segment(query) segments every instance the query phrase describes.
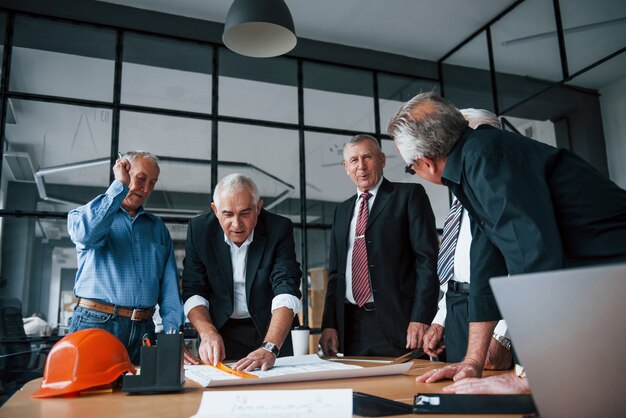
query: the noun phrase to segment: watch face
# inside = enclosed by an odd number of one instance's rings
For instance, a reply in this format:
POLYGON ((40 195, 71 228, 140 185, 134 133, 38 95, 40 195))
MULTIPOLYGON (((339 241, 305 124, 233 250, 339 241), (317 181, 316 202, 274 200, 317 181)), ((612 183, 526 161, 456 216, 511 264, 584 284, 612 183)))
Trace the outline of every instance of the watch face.
POLYGON ((263 342, 262 346, 260 347, 269 352, 270 352, 274 353, 277 357, 279 353, 279 349, 274 343, 270 342, 263 342))

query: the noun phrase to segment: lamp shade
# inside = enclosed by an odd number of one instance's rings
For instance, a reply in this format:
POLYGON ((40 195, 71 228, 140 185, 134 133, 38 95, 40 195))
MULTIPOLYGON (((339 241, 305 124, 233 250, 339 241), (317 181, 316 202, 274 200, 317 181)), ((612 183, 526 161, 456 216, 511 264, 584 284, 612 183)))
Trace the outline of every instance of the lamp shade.
POLYGON ((263 58, 278 56, 286 53, 295 47, 297 41, 292 16, 284 0, 235 0, 230 8, 226 19, 223 37, 224 44, 231 50, 239 54, 252 57, 263 58))

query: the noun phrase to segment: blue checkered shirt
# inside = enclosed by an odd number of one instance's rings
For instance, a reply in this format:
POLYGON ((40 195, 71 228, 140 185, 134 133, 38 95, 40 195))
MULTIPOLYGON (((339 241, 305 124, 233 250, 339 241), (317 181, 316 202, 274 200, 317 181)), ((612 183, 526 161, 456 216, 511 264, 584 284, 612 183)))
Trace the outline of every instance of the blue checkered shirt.
POLYGON ((116 305, 132 308, 153 308, 158 302, 164 327, 167 331, 172 327, 178 330, 183 320, 183 309, 178 284, 173 244, 167 228, 161 219, 144 211, 142 206, 138 211, 134 219, 121 207, 122 202, 130 189, 116 179, 104 194, 98 196, 87 204, 71 211, 68 215, 68 229, 71 240, 77 245, 78 269, 73 293, 78 297, 101 300, 116 305))

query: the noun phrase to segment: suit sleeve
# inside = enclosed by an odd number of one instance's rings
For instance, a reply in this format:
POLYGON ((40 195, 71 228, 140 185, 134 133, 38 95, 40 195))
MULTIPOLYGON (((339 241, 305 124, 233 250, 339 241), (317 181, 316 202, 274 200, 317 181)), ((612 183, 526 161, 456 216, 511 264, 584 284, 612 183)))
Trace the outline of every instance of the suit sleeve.
POLYGON ((302 273, 299 264, 296 259, 295 248, 295 244, 293 236, 293 227, 292 223, 289 219, 286 225, 281 231, 276 248, 274 261, 270 277, 271 277, 272 288, 274 296, 281 294, 289 294, 298 298, 302 297, 300 288, 302 273))
POLYGON ((194 224, 193 219, 189 221, 185 246, 185 255, 183 263, 183 270, 182 291, 183 303, 187 301, 192 295, 198 295, 208 300, 211 290, 207 278, 207 273, 206 268, 198 256, 198 251, 202 249, 196 249, 197 244, 194 238, 194 224))
POLYGON ((335 236, 335 227, 337 224, 337 208, 335 212, 331 234, 330 242, 329 265, 329 279, 328 279, 322 323, 322 329, 329 328, 338 329, 336 308, 337 288, 337 280, 338 258, 336 241, 335 236))
POLYGON ((470 295, 468 298, 468 320, 471 322, 481 322, 498 320, 502 318, 496 302, 489 284, 489 278, 508 274, 504 258, 498 248, 489 240, 488 235, 481 230, 475 222, 471 222, 472 234, 472 240, 470 250, 470 295))
POLYGON ((439 283, 436 270, 436 263, 438 252, 438 241, 435 223, 435 218, 430 203, 423 186, 417 184, 412 192, 408 202, 409 228, 410 240, 415 259, 416 282, 414 300, 410 321, 430 324, 436 314, 439 289, 439 283))

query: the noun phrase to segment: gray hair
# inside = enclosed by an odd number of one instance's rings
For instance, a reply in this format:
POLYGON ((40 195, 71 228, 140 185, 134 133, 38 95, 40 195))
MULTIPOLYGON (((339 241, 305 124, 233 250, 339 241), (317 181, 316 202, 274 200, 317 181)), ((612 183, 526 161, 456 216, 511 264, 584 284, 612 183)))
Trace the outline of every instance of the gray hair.
POLYGON ((252 194, 255 206, 257 204, 260 198, 258 187, 253 180, 249 177, 239 173, 233 173, 222 178, 217 184, 213 193, 213 201, 216 207, 220 208, 220 198, 222 193, 239 191, 243 189, 249 190, 252 194))
POLYGON ((350 139, 344 146, 343 149, 344 153, 347 148, 355 145, 364 141, 369 141, 373 143, 378 153, 382 153, 382 148, 381 150, 380 144, 376 138, 370 135, 366 134, 357 134, 350 139))
POLYGON ((134 151, 129 151, 123 154, 121 158, 128 160, 132 164, 136 158, 145 158, 151 160, 159 169, 159 158, 155 155, 149 152, 138 150, 134 151))
POLYGON ((461 113, 468 122, 469 126, 473 129, 481 125, 486 124, 501 129, 501 124, 496 115, 488 110, 483 109, 469 108, 459 110, 461 113))
POLYGON ((394 140, 402 157, 407 164, 411 164, 421 157, 425 157, 435 160, 445 158, 468 125, 459 110, 449 101, 432 92, 418 94, 403 105, 391 119, 388 126, 388 133, 394 140))

